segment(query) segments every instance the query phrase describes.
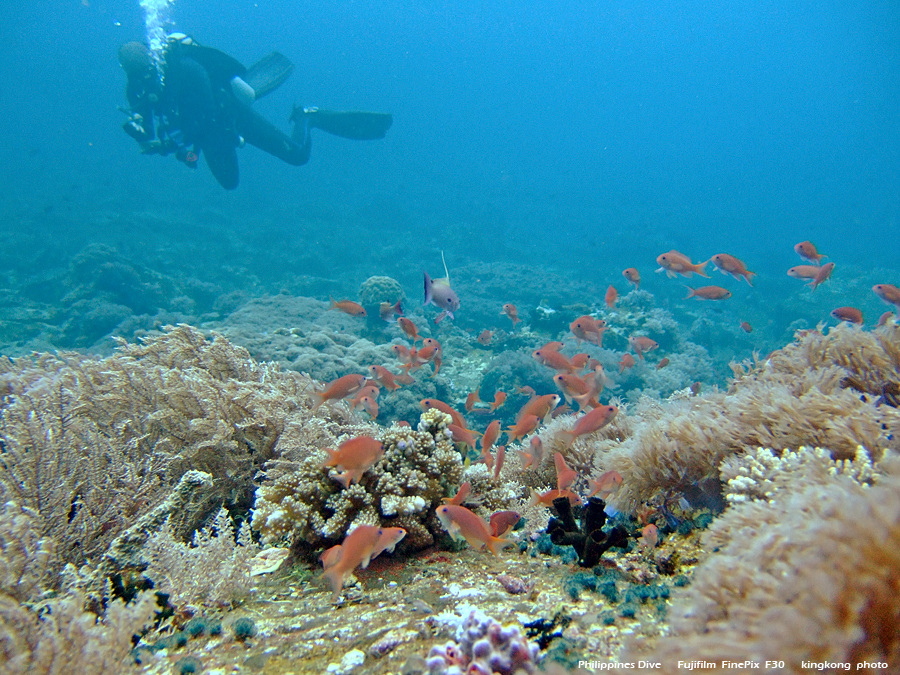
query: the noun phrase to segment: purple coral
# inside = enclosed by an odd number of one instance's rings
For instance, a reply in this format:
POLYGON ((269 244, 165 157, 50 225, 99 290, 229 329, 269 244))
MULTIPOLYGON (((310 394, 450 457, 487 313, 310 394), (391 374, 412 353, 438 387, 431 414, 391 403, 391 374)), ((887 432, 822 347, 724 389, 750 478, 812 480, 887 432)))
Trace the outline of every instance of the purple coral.
POLYGON ((426 661, 429 675, 492 675, 496 673, 507 675, 520 672, 535 673, 539 652, 538 646, 529 643, 515 626, 503 627, 497 622, 473 610, 457 630, 456 637, 457 642, 448 642, 444 645, 432 648, 426 661))

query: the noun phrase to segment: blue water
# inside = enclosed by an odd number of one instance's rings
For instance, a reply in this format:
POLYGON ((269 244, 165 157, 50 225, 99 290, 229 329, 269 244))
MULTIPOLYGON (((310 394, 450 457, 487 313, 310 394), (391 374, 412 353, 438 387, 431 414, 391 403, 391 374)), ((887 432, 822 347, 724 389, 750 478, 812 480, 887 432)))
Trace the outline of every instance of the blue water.
MULTIPOLYGON (((784 344, 796 322, 812 327, 838 305, 860 306, 870 323, 886 308, 869 290, 873 283, 900 283, 900 6, 893 2, 418 2, 208 2, 177 0, 172 9, 174 27, 249 64, 276 48, 295 62, 295 74, 256 108, 287 132, 291 104, 392 112, 395 122, 384 141, 353 142, 315 132, 311 162, 294 168, 251 147, 240 150, 241 186, 231 194, 221 189, 203 164, 194 172, 171 158, 144 157, 122 131, 125 77, 115 58, 119 44, 144 37, 144 17, 136 0, 50 0, 40 3, 2 3, 3 86, 0 90, 0 229, 0 344, 10 354, 37 347, 84 347, 66 327, 74 297, 86 300, 72 263, 91 243, 109 245, 120 263, 163 275, 159 304, 174 312, 166 283, 188 299, 181 317, 196 324, 215 315, 215 299, 234 292, 247 297, 293 289, 299 275, 322 278, 316 296, 353 297, 360 282, 374 273, 394 276, 418 299, 422 268, 440 274, 440 249, 460 284, 476 295, 479 287, 466 265, 526 266, 539 290, 550 270, 573 282, 572 303, 598 304, 610 282, 624 294, 623 267, 637 266, 659 304, 687 317, 701 311, 732 327, 747 318, 758 328, 759 344, 743 344, 738 357, 784 344), (653 274, 656 256, 673 247, 700 261, 723 251, 737 256, 759 275, 754 288, 714 273, 714 280, 735 292, 726 306, 690 305, 679 281, 653 274), (838 265, 833 278, 813 295, 784 271, 801 262, 791 247, 809 238, 838 265)), ((465 296, 457 324, 477 335, 486 319, 467 316, 465 296)), ((497 304, 541 294, 510 286, 497 304)), ((135 314, 152 315, 156 308, 131 306, 135 314)))

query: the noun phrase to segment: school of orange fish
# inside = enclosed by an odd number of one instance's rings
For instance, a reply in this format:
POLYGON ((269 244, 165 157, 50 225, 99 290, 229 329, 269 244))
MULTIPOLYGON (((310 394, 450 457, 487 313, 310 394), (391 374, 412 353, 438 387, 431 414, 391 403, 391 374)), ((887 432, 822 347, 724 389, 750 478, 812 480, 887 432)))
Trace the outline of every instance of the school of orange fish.
MULTIPOLYGON (((530 396, 504 432, 498 419, 491 421, 482 433, 468 427, 463 414, 445 402, 430 397, 419 402, 424 411, 434 407, 450 416, 452 423, 448 426, 453 442, 465 447, 465 455, 481 446, 475 462, 483 462, 498 481, 509 443, 530 437, 527 451, 520 450, 523 470, 540 466, 544 458, 543 442, 536 432, 550 418, 563 414, 573 419, 571 428, 557 432, 552 443, 564 451, 579 438, 599 431, 613 420, 619 409, 598 402, 606 380, 601 363, 582 352, 568 358, 559 351, 564 344, 554 340, 533 351, 532 358, 555 372, 552 380, 561 394, 538 395, 531 387, 518 388, 517 393, 530 396), (503 432, 507 435, 506 444, 497 445, 503 432), (578 412, 571 412, 571 404, 578 404, 578 412)), ((440 343, 433 338, 422 338, 415 323, 404 315, 399 300, 394 304, 382 303, 379 316, 386 321, 394 320, 413 345, 392 345, 401 372, 394 372, 378 364, 368 367, 369 375, 351 374, 336 379, 314 394, 314 410, 328 401, 350 400, 351 410, 359 406, 375 419, 379 415, 377 400, 381 387, 391 391, 414 382, 411 373, 431 363, 433 377, 440 371, 443 356, 440 343)), ((496 555, 514 543, 506 537, 519 519, 519 513, 501 510, 487 521, 463 505, 472 487, 465 482, 454 497, 445 498, 435 512, 444 529, 455 539, 464 539, 471 547, 486 548, 496 555)), ((336 602, 346 578, 359 566, 365 568, 373 557, 394 547, 407 534, 401 528, 359 527, 320 557, 336 602)), ((325 467, 334 467, 340 472, 334 477, 344 488, 357 481, 384 455, 381 442, 367 435, 347 440, 336 449, 329 449, 325 467)), ((719 271, 751 284, 755 276, 739 258, 723 253, 697 264, 675 249, 657 256, 658 272, 665 272, 669 277, 698 275, 709 279, 705 267, 711 262, 719 271)), ((835 263, 821 264, 824 257, 810 241, 802 241, 793 248, 808 263, 788 269, 788 276, 804 279, 813 290, 831 277, 835 263)), ((551 507, 555 498, 565 497, 573 504, 583 504, 582 497, 570 489, 579 474, 568 466, 561 451, 554 452, 557 487, 542 493, 532 490, 531 503, 551 507)), ((461 305, 448 279, 432 279, 425 273, 425 304, 435 304, 441 311, 435 324, 457 311, 461 305)), ((569 329, 579 345, 582 341, 601 346, 607 322, 585 314, 570 322, 569 329)), ((596 477, 587 477, 588 495, 608 499, 622 483, 622 476, 613 470, 596 477)), ((492 402, 482 402, 477 389, 469 394, 464 405, 466 413, 491 414, 506 403, 507 393, 498 390, 492 402)), ((686 297, 721 301, 731 297, 731 292, 717 285, 690 288, 686 297)), ((633 335, 627 341, 639 360, 660 346, 647 336, 633 335)), ((878 297, 900 310, 900 288, 880 283, 871 289, 878 297)), ((838 320, 861 324, 863 320, 859 308, 839 307, 831 313, 838 320)), ((356 302, 331 299, 333 308, 354 316, 366 316, 366 310, 356 302)), ((651 522, 642 529, 640 545, 652 549, 658 541, 658 529, 651 522)), ((502 311, 511 320, 513 329, 521 320, 514 304, 503 304, 502 311)), ((630 267, 621 273, 637 289, 642 281, 638 269, 630 267)), ((619 292, 610 284, 604 300, 609 309, 616 305, 619 292)), ((626 352, 618 364, 620 373, 636 364, 634 355, 626 352)), ((489 345, 494 334, 486 329, 475 339, 483 346, 489 345)), ((890 310, 879 319, 879 326, 892 318, 890 310)), ((657 369, 669 364, 666 357, 657 361, 657 369)), ((748 333, 753 327, 742 321, 741 328, 748 333)))

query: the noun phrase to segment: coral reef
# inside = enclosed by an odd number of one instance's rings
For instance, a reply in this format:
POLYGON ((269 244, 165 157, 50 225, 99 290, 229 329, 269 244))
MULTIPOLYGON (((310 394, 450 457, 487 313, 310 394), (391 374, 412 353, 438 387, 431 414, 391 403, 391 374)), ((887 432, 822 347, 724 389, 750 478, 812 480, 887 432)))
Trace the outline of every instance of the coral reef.
MULTIPOLYGON (((434 543, 434 535, 442 531, 434 513, 442 498, 456 493, 462 473, 462 458, 451 442, 447 427, 451 417, 433 408, 422 414, 417 429, 395 426, 377 434, 384 445, 384 455, 358 482, 345 489, 333 478, 337 472, 321 467, 326 455, 320 447, 309 447, 306 433, 286 433, 277 449, 283 460, 273 463, 267 471, 267 480, 259 487, 253 514, 253 525, 265 541, 276 541, 285 538, 315 546, 339 540, 354 526, 363 524, 402 527, 408 532, 400 548, 419 549, 434 543)), ((357 427, 351 432, 357 436, 366 427, 357 427)))
POLYGON ((398 281, 390 277, 384 276, 372 276, 365 280, 360 286, 358 293, 358 302, 364 306, 369 313, 378 317, 378 310, 381 303, 385 302, 392 305, 398 301, 406 298, 402 287, 398 281))
POLYGON ((553 505, 559 517, 550 519, 546 529, 552 543, 557 546, 571 546, 575 551, 578 558, 578 564, 583 567, 593 567, 598 564, 602 555, 612 547, 628 548, 628 532, 620 525, 615 525, 609 533, 603 530, 607 518, 604 501, 593 496, 582 509, 580 523, 576 522, 569 499, 565 497, 553 499, 553 505))

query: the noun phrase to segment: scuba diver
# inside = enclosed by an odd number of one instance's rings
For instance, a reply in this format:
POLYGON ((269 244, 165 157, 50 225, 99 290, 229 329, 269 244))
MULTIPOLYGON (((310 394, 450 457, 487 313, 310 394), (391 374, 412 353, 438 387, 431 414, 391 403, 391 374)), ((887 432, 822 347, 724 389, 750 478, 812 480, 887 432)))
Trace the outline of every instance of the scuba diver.
POLYGON ((252 109, 252 103, 279 87, 294 70, 291 61, 275 51, 248 69, 224 52, 199 45, 187 35, 175 33, 169 37, 158 69, 148 47, 140 42, 127 42, 118 51, 119 62, 127 74, 126 96, 130 108, 121 110, 129 116, 122 128, 136 140, 144 154, 172 155, 193 169, 202 154, 215 178, 227 190, 235 189, 239 181, 237 148, 249 143, 297 167, 309 161, 311 147, 311 129, 316 128, 338 136, 355 140, 382 139, 393 122, 391 114, 351 111, 333 111, 294 107, 289 120, 295 125, 291 136, 286 135, 252 109))

